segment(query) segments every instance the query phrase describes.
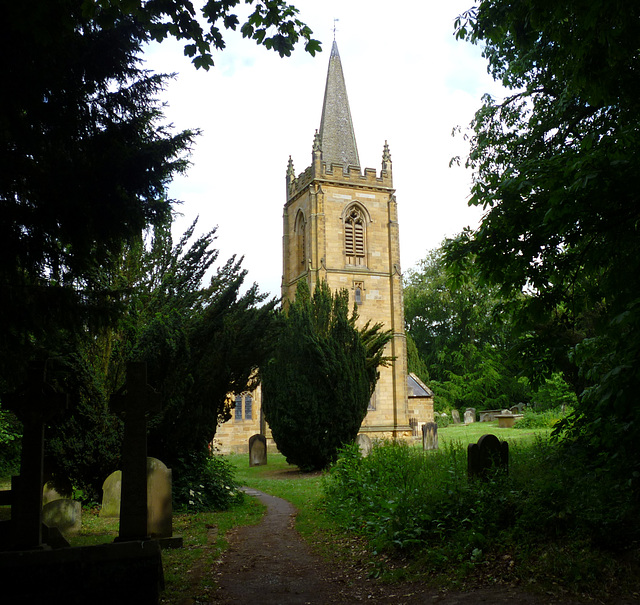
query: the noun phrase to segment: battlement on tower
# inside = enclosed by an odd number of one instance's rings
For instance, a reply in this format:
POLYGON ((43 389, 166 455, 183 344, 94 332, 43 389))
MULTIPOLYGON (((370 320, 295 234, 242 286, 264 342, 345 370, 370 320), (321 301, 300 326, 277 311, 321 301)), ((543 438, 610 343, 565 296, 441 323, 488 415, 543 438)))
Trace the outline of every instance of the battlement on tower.
POLYGON ((332 163, 328 166, 326 162, 319 161, 306 168, 296 179, 291 173, 288 177, 288 199, 292 199, 308 187, 313 180, 326 181, 357 186, 393 189, 392 171, 383 169, 379 173, 373 168, 365 168, 364 172, 357 166, 332 163))

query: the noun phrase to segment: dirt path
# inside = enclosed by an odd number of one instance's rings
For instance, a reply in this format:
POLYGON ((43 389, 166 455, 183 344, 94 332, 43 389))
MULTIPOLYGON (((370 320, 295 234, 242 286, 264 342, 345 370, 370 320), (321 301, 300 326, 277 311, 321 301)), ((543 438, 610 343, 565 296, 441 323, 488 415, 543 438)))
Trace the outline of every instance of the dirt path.
MULTIPOLYGON (((264 605, 345 605, 363 602, 400 605, 435 604, 449 605, 508 604, 540 605, 560 602, 550 597, 543 598, 525 593, 517 588, 502 587, 481 589, 463 593, 442 592, 416 584, 386 585, 366 578, 354 571, 337 566, 332 566, 313 553, 308 544, 301 539, 294 526, 296 511, 289 502, 252 489, 245 489, 247 494, 259 498, 267 507, 267 512, 261 524, 241 528, 229 535, 230 546, 214 570, 214 579, 219 587, 214 593, 212 604, 257 603, 264 605)), ((570 601, 562 601, 563 605, 570 605, 570 601)))

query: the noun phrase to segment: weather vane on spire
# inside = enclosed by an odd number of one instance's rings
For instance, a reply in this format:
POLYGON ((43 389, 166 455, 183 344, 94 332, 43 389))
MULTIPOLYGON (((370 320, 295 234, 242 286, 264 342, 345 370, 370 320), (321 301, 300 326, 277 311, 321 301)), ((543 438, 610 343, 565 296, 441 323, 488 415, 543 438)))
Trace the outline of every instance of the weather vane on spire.
POLYGON ((340 19, 334 18, 333 34, 333 38, 335 42, 336 36, 336 28, 337 30, 336 24, 339 20, 340 19))

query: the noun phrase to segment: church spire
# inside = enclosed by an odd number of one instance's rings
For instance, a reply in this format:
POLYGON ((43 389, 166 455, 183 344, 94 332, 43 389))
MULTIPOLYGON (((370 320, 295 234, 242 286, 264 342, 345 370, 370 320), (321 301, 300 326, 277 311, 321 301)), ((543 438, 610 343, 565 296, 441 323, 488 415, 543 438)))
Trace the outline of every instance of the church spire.
POLYGON ((336 41, 334 39, 329 63, 322 114, 319 134, 321 143, 322 159, 328 166, 332 163, 344 164, 345 168, 349 165, 360 166, 359 159, 341 62, 336 41))

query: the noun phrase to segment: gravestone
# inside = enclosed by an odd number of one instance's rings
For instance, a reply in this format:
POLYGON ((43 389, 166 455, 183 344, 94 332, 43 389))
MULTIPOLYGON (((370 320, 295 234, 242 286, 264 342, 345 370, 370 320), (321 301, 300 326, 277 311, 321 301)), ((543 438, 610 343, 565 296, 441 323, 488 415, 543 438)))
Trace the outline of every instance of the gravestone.
POLYGON ((355 442, 359 449, 362 457, 367 457, 370 453, 372 448, 372 444, 371 440, 369 436, 364 434, 358 434, 355 442))
POLYGON ((172 473, 162 461, 152 457, 147 457, 147 533, 153 538, 168 538, 172 536, 172 473))
POLYGON ((42 517, 42 522, 50 528, 55 527, 65 536, 74 535, 79 533, 81 529, 82 513, 82 508, 80 502, 69 499, 63 498, 55 500, 49 502, 43 506, 42 517))
POLYGON ((480 437, 477 444, 469 444, 468 449, 468 475, 469 479, 477 478, 484 479, 488 478, 492 470, 501 470, 508 473, 508 457, 509 447, 507 441, 501 441, 494 435, 488 434, 480 437))
POLYGON ((451 411, 452 419, 455 425, 456 424, 460 424, 461 422, 459 411, 456 409, 452 409, 451 411))
POLYGON ((475 410, 469 408, 465 411, 464 416, 464 424, 468 424, 473 423, 475 422, 476 418, 475 410))
POLYGON ((34 364, 29 367, 27 381, 22 389, 15 393, 2 395, 2 400, 5 407, 14 412, 23 425, 20 471, 20 476, 12 477, 10 499, 11 506, 11 520, 5 522, 5 529, 0 532, 5 547, 12 549, 23 549, 40 548, 42 543, 43 464, 44 444, 44 424, 67 406, 67 396, 55 392, 53 388, 45 382, 45 364, 34 364))
POLYGON ((250 467, 263 465, 267 465, 267 446, 266 437, 261 434, 255 434, 249 438, 249 459, 250 467))
POLYGON ((116 470, 107 477, 102 486, 103 493, 101 510, 98 516, 106 518, 114 518, 119 517, 120 513, 122 471, 116 470))
POLYGON ((437 431, 438 429, 436 422, 427 422, 422 426, 423 446, 423 450, 433 450, 438 449, 438 435, 437 431))
POLYGON ((122 451, 122 482, 119 535, 116 541, 143 540, 150 538, 147 528, 147 428, 146 413, 160 410, 160 401, 158 395, 147 383, 147 370, 145 362, 128 362, 127 367, 127 374, 125 386, 116 394, 111 397, 111 405, 114 410, 124 416, 124 433, 122 451))
POLYGON ((43 506, 50 502, 61 499, 70 499, 70 495, 68 494, 61 493, 51 482, 47 482, 44 486, 43 491, 43 506))

